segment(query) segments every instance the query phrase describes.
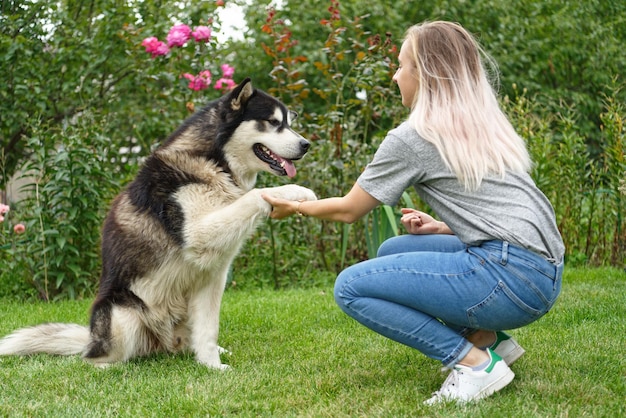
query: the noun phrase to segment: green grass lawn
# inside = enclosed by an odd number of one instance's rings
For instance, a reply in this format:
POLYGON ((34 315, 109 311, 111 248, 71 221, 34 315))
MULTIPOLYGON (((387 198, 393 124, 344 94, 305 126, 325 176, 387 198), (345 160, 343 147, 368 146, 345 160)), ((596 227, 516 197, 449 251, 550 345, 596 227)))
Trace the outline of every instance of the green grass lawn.
MULTIPOLYGON (((220 344, 233 352, 222 359, 233 367, 227 372, 213 371, 195 363, 191 355, 163 355, 135 360, 102 370, 94 368, 77 357, 32 356, 0 358, 0 416, 101 417, 271 416, 350 417, 626 417, 626 273, 616 269, 566 269, 562 294, 553 311, 536 323, 511 333, 528 351, 513 367, 517 377, 507 388, 480 403, 463 406, 451 404, 427 408, 422 403, 444 380, 440 364, 411 349, 378 336, 347 317, 334 304, 331 288, 282 291, 227 291, 223 302, 220 344)), ((49 304, 23 304, 0 299, 0 336, 20 327, 47 321, 65 321, 87 323, 90 300, 49 304)))

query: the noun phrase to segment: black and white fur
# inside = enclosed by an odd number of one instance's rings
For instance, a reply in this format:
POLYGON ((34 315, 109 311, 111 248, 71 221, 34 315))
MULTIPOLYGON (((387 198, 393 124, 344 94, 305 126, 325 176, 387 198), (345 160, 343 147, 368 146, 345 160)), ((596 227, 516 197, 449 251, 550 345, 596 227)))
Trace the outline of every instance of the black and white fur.
POLYGON ((263 189, 254 189, 258 173, 262 171, 292 177, 296 174, 292 161, 299 159, 309 150, 309 142, 290 128, 293 114, 277 99, 255 88, 247 78, 228 94, 212 102, 191 117, 148 157, 135 179, 114 201, 104 224, 102 234, 102 270, 98 292, 92 307, 89 327, 72 324, 49 323, 19 330, 0 340, 0 355, 23 355, 42 353, 63 355, 82 354, 85 359, 97 365, 102 366, 157 352, 174 352, 189 349, 195 354, 197 361, 211 368, 225 369, 219 356, 218 337, 220 305, 229 268, 243 243, 269 215, 272 207, 260 197, 262 193, 293 200, 315 200, 315 195, 310 190, 293 184, 263 189))

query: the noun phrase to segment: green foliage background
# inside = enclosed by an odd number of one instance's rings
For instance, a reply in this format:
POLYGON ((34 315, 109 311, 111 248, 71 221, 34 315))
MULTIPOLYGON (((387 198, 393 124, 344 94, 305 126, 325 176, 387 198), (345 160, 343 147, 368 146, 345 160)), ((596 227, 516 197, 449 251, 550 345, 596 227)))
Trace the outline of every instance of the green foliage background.
MULTIPOLYGON (((8 0, 0 4, 0 190, 6 189, 13 175, 29 175, 24 200, 10 200, 13 195, 0 196, 12 209, 6 221, 0 225, 0 293, 49 299, 87 296, 94 292, 99 272, 98 245, 100 224, 112 197, 133 177, 143 157, 169 135, 193 109, 222 94, 218 90, 190 91, 181 73, 209 68, 215 75, 222 62, 236 67, 235 80, 251 76, 255 85, 281 98, 301 115, 296 128, 314 142, 311 152, 298 166, 296 182, 313 189, 320 197, 339 195, 348 190, 388 130, 407 117, 392 79, 398 47, 407 26, 425 20, 456 20, 472 31, 500 65, 500 96, 514 124, 527 140, 535 162, 533 177, 553 203, 567 247, 567 263, 624 266, 626 256, 624 127, 626 94, 623 90, 626 58, 621 49, 626 40, 626 2, 593 0, 578 2, 518 0, 383 2, 312 0, 303 9, 300 2, 286 1, 272 13, 267 1, 243 2, 247 27, 237 40, 216 36, 204 48, 186 48, 152 60, 140 44, 148 35, 164 39, 172 23, 209 24, 218 33, 222 7, 212 1, 161 2, 97 0, 70 1, 8 0), (27 223, 27 234, 15 237, 10 226, 18 222, 27 223)), ((398 208, 385 208, 351 226, 300 218, 267 222, 251 240, 235 263, 231 285, 265 287, 312 286, 330 281, 343 266, 368 257, 379 240, 398 231, 392 227, 398 208)), ((260 186, 279 184, 285 180, 261 175, 260 186)), ((410 192, 403 203, 427 209, 410 192)))

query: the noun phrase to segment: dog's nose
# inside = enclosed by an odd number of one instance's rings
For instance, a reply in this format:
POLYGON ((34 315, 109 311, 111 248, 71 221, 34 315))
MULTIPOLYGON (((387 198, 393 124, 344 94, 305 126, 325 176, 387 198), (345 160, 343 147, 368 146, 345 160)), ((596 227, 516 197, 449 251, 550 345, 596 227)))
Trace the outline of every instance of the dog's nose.
POLYGON ((309 141, 302 139, 300 142, 300 146, 303 152, 307 152, 311 145, 309 141))

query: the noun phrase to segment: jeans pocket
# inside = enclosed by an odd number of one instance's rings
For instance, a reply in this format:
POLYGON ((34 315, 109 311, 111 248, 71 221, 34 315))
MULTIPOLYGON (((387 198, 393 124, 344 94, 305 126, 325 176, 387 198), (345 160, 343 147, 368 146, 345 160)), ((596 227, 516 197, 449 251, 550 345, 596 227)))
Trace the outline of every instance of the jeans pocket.
POLYGON ((511 290, 504 282, 500 281, 490 294, 479 303, 469 308, 466 313, 470 327, 478 329, 501 330, 518 328, 533 322, 543 316, 547 310, 538 310, 530 306, 517 296, 511 290))

